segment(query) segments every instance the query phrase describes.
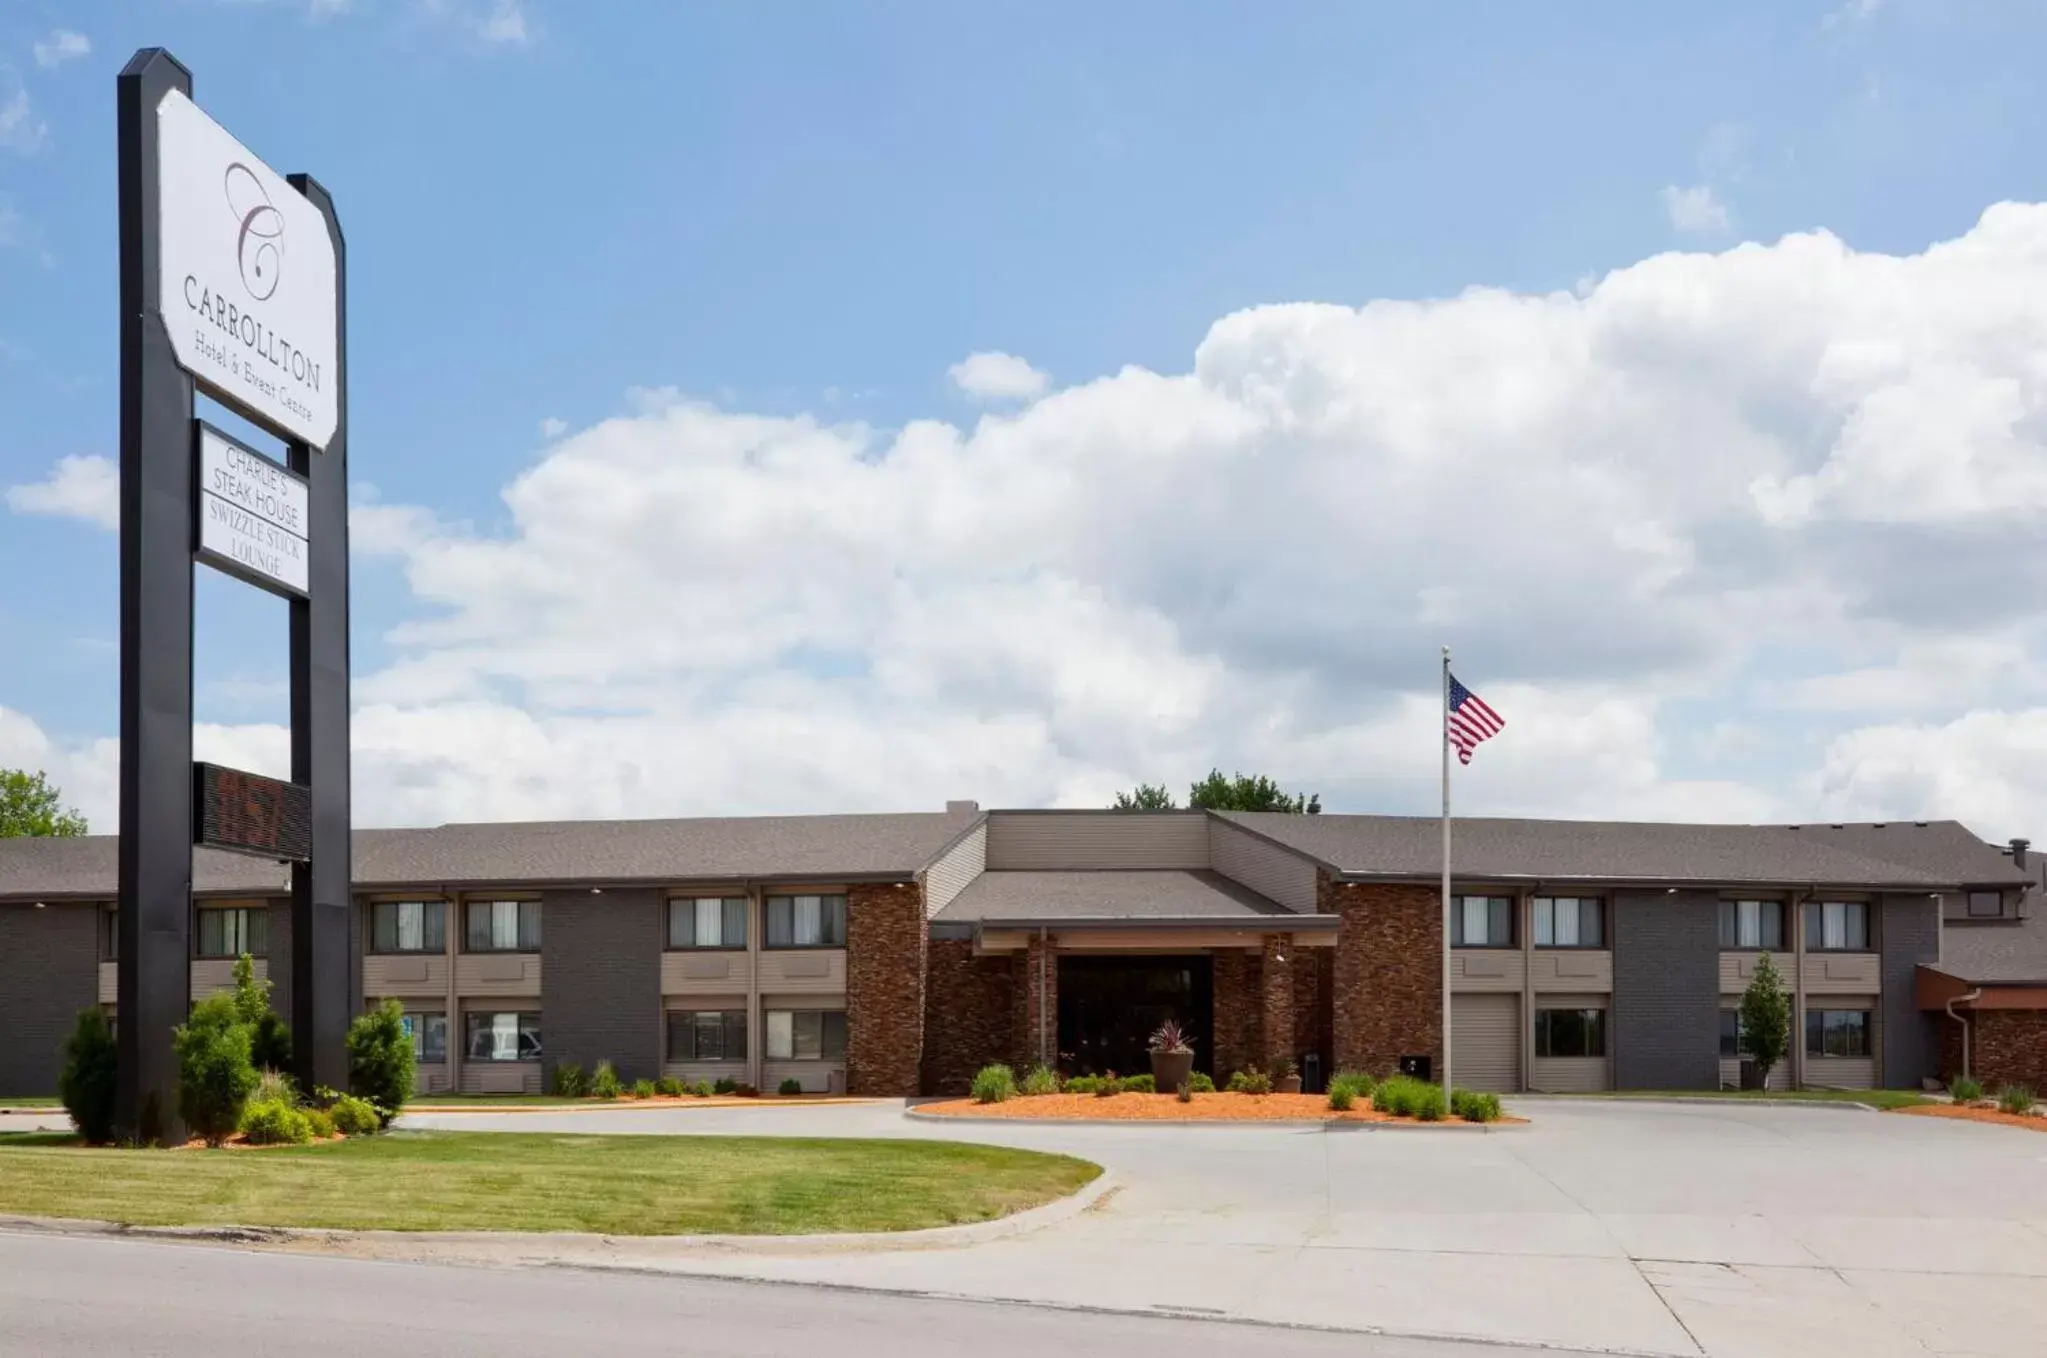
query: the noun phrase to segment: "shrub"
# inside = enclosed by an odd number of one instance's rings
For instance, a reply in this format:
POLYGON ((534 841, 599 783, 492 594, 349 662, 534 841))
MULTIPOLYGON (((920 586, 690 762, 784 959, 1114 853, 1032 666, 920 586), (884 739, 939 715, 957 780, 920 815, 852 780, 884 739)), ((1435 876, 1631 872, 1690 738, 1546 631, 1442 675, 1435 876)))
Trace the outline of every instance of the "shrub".
POLYGON ((375 1107, 384 1127, 394 1120, 414 1089, 415 1057, 412 1039, 406 1030, 403 1006, 396 998, 387 998, 374 1010, 353 1020, 347 1034, 350 1092, 368 1100, 375 1107))
POLYGON ((251 1031, 252 1061, 260 1069, 283 1071, 291 1068, 293 1045, 290 1029, 275 1013, 265 1010, 251 1031))
POLYGON ((290 1077, 274 1069, 261 1069, 259 1073, 258 1080, 250 1099, 252 1103, 270 1101, 282 1102, 293 1107, 299 1106, 300 1101, 295 1084, 290 1077))
POLYGON ((1983 1088, 1979 1080, 1968 1076, 1958 1076, 1950 1081, 1949 1091, 1956 1104, 1967 1104, 1983 1098, 1983 1088))
POLYGON ((686 1087, 678 1078, 664 1075, 655 1081, 655 1089, 657 1094, 663 1097, 681 1097, 686 1091, 686 1087))
POLYGON ((589 1092, 592 1097, 602 1100, 617 1100, 623 1091, 620 1079, 612 1062, 606 1059, 598 1062, 592 1072, 589 1083, 589 1092))
POLYGON ((1227 1087, 1228 1092, 1255 1095, 1266 1095, 1272 1093, 1273 1083, 1271 1076, 1259 1070, 1238 1070, 1230 1076, 1227 1087))
POLYGON ((712 1083, 706 1080, 700 1079, 687 1087, 687 1091, 692 1097, 706 1098, 712 1096, 714 1092, 714 1087, 712 1083))
POLYGON ((179 1068, 179 1112, 188 1128, 212 1147, 217 1147, 240 1128, 243 1113, 259 1077, 250 1059, 250 1032, 239 1018, 232 995, 219 994, 194 1005, 187 1023, 175 1029, 174 1046, 179 1068))
POLYGON ((1485 1123, 1496 1121, 1502 1116, 1500 1102, 1496 1094, 1458 1089, 1454 1092, 1450 1101, 1450 1107, 1455 1116, 1466 1122, 1485 1123))
POLYGON ((311 1127, 304 1113, 287 1101, 275 1097, 251 1100, 246 1106, 241 1123, 241 1132, 250 1144, 260 1145, 305 1144, 311 1139, 311 1127))
POLYGON ((1193 1102, 1193 1093, 1190 1082, 1180 1084, 1177 1093, 1177 1100, 1184 1104, 1193 1102))
POLYGON ((971 1096, 976 1103, 987 1104, 999 1103, 1015 1097, 1017 1090, 1013 1071, 1007 1064, 995 1063, 983 1067, 974 1076, 970 1090, 971 1096))
POLYGON ((580 1064, 572 1062, 561 1062, 556 1065, 553 1072, 552 1091, 557 1097, 574 1098, 585 1097, 588 1093, 588 1081, 580 1064))
POLYGON ((1157 1092, 1155 1078, 1150 1072, 1122 1078, 1120 1088, 1122 1092, 1150 1094, 1157 1092))
POLYGON ((1216 1086, 1214 1080, 1210 1075, 1204 1072, 1197 1071, 1192 1074, 1189 1083, 1191 1093, 1216 1093, 1216 1086))
POLYGON ((311 1138, 318 1140, 330 1140, 337 1134, 337 1128, 331 1113, 325 1109, 308 1105, 300 1110, 308 1125, 311 1138))
POLYGON ((1099 1078, 1093 1091, 1094 1097, 1101 1098, 1112 1097, 1121 1093, 1123 1089, 1123 1081, 1112 1071, 1106 1073, 1099 1078))
POLYGON ((1415 1098, 1414 1115, 1418 1121, 1431 1122, 1444 1120, 1448 1112, 1446 1095, 1440 1085, 1421 1084, 1415 1098))
POLYGON ((1347 1111, 1354 1106, 1356 1099, 1362 1097, 1369 1100, 1375 1084, 1369 1075, 1360 1072, 1340 1071, 1330 1078, 1327 1092, 1329 1107, 1337 1111, 1347 1111))
POLYGON ((720 1096, 736 1094, 741 1087, 738 1082, 728 1077, 719 1077, 712 1086, 710 1092, 720 1096))
POLYGON ((783 1096, 791 1096, 800 1095, 804 1092, 801 1081, 793 1077, 783 1079, 778 1088, 778 1093, 783 1096))
POLYGON ((64 1049, 64 1064, 58 1081, 62 1102, 82 1138, 89 1144, 108 1144, 114 1137, 117 1077, 117 1047, 113 1031, 103 1012, 96 1006, 80 1010, 64 1049))
POLYGON ((633 1083, 632 1090, 632 1096, 637 1099, 648 1099, 654 1097, 656 1090, 655 1082, 647 1078, 640 1078, 633 1083))
POLYGON ((1031 1068, 1019 1085, 1019 1092, 1026 1096, 1041 1096, 1059 1093, 1060 1085, 1057 1074, 1047 1066, 1040 1064, 1031 1068))
POLYGON ((2030 1112, 2035 1101, 2035 1092, 2031 1086, 2023 1084, 2009 1084, 2002 1087, 1997 1091, 1996 1098, 2000 1110, 2008 1114, 2023 1115, 2030 1112))
POLYGON ((1416 1117, 1424 1097, 1424 1091, 1438 1088, 1407 1076, 1392 1076, 1378 1084, 1372 1093, 1372 1105, 1377 1111, 1395 1116, 1416 1117))
POLYGON ((384 1120, 371 1102, 354 1095, 343 1095, 336 1099, 330 1111, 334 1128, 342 1134, 350 1137, 374 1135, 381 1130, 384 1120))
POLYGON ((1102 1077, 1094 1075, 1083 1075, 1070 1078, 1065 1083, 1065 1092, 1072 1094, 1085 1094, 1090 1095, 1096 1093, 1102 1082, 1102 1077))

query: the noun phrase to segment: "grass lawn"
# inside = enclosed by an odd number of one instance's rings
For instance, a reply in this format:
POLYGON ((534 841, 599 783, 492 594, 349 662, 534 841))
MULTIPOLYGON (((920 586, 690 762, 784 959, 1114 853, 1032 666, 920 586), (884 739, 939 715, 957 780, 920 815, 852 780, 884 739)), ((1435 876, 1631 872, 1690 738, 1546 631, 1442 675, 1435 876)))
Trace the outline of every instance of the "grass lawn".
POLYGON ((929 1141, 403 1132, 299 1148, 151 1151, 82 1148, 61 1137, 0 1136, 0 1213, 110 1220, 129 1224, 292 1226, 354 1229, 576 1231, 632 1235, 708 1233, 778 1234, 903 1230, 989 1220, 1067 1195, 1098 1176, 1099 1167, 1077 1159, 995 1147, 929 1141))
POLYGON ((0 1108, 22 1108, 41 1109, 54 1108, 61 1105, 61 1100, 55 1096, 30 1096, 26 1097, 6 1096, 0 1098, 0 1108))
POLYGON ((1839 1102, 1865 1104, 1883 1110, 1917 1106, 1931 1102, 1923 1095, 1913 1091, 1876 1089, 1862 1090, 1821 1089, 1797 1091, 1724 1090, 1608 1091, 1584 1096, 1594 1098, 1691 1099, 1695 1098, 1792 1102, 1839 1102))

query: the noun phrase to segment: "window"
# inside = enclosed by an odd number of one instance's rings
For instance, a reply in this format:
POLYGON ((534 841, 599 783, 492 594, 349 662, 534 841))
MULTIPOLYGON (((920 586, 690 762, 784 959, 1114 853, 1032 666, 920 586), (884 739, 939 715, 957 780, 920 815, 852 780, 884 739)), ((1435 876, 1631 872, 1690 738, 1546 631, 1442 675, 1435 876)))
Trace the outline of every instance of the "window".
POLYGON ((1534 946, 1541 947, 1598 949, 1604 947, 1602 902, 1594 898, 1538 898, 1533 901, 1534 946))
POLYGON ((472 1061, 538 1061, 542 1054, 540 1015, 536 1013, 493 1012, 466 1014, 468 1059, 472 1061))
POLYGON ((1512 915, 1513 903, 1510 897, 1465 896, 1457 899, 1453 904, 1451 923, 1453 947, 1511 947, 1513 943, 1512 915))
POLYGON ((198 911, 197 956, 201 958, 236 958, 245 952, 253 957, 264 957, 267 951, 268 907, 234 907, 198 911))
POLYGON ((709 898, 672 898, 668 903, 668 948, 743 949, 747 942, 747 900, 743 898, 709 898))
POLYGON ((506 951, 538 951, 541 945, 541 907, 538 901, 474 901, 467 904, 467 950, 473 952, 506 951))
POLYGON ((119 961, 119 918, 117 908, 110 907, 101 912, 100 947, 100 956, 102 961, 119 961))
POLYGON ((416 1060, 423 1063, 440 1063, 446 1061, 447 1021, 445 1013, 406 1014, 401 1022, 406 1035, 412 1039, 416 1060))
POLYGON ((1780 951, 1783 947, 1783 904, 1773 900, 1722 900, 1719 905, 1720 948, 1729 949, 1750 949, 1780 951))
POLYGON ((446 947, 445 924, 445 902, 431 901, 377 902, 372 904, 371 951, 379 953, 416 952, 444 952, 446 947))
POLYGON ((1544 1058, 1557 1057, 1603 1057, 1605 1053, 1606 1010, 1601 1009, 1541 1009, 1536 1012, 1536 1056, 1544 1058))
POLYGON ((1868 924, 1868 905, 1863 902, 1808 902, 1805 906, 1805 948, 1809 951, 1842 951, 1865 950, 1869 947, 1868 924))
POLYGON ((1832 1057, 1865 1058, 1870 1056, 1870 1012, 1860 1010, 1809 1010, 1806 1014, 1806 1052, 1809 1057, 1832 1057))
POLYGON ((844 1060, 846 1045, 846 1015, 841 1011, 793 1011, 771 1010, 766 1013, 767 1035, 766 1057, 771 1060, 844 1060))
POLYGON ((668 1060, 674 1062, 693 1062, 744 1061, 747 1057, 747 1032, 746 1013, 741 1010, 721 1011, 671 1012, 667 1015, 668 1033, 668 1060))
POLYGON ((846 934, 846 898, 842 895, 800 895, 796 896, 771 896, 766 899, 766 946, 770 948, 844 947, 846 934))
POLYGON ((1970 891, 1967 898, 1967 914, 1972 917, 2000 917, 2003 912, 2003 902, 2001 893, 1994 891, 1970 891))
POLYGON ((1728 1009, 1720 1010, 1720 1026, 1719 1043, 1720 1057, 1733 1058, 1749 1055, 1745 1033, 1741 1030, 1739 1009, 1728 1009))

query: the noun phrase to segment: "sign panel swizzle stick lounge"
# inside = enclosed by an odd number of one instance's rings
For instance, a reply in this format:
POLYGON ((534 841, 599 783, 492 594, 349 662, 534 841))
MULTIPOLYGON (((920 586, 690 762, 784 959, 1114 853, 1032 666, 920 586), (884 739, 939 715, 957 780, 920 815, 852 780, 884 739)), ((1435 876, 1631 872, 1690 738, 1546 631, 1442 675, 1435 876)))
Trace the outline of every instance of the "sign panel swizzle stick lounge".
POLYGON ((121 810, 119 930, 119 1128, 146 1142, 176 1137, 176 1068, 170 1039, 189 1009, 194 844, 290 863, 290 930, 290 956, 269 958, 269 971, 294 1033, 294 1070, 303 1086, 346 1086, 344 1034, 351 1010, 347 956, 349 863, 345 251, 331 198, 307 175, 280 176, 193 102, 191 73, 163 49, 140 50, 117 79, 121 262, 121 810), (193 564, 199 561, 289 600, 292 773, 290 782, 192 761, 193 564), (194 418, 195 387, 284 444, 274 457, 194 418))

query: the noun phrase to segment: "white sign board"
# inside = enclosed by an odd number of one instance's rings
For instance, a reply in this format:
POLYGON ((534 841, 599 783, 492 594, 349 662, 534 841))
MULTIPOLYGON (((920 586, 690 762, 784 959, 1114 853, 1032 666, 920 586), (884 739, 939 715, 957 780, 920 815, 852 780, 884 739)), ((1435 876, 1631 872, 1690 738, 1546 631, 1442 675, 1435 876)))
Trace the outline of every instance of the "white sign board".
POLYGON ((324 449, 338 424, 339 351, 336 256, 324 215, 185 96, 174 89, 158 106, 159 304, 178 363, 212 394, 285 435, 324 449))
POLYGON ((201 558, 257 583, 303 597, 309 590, 307 523, 308 489, 306 481, 203 424, 199 426, 199 544, 201 558))

